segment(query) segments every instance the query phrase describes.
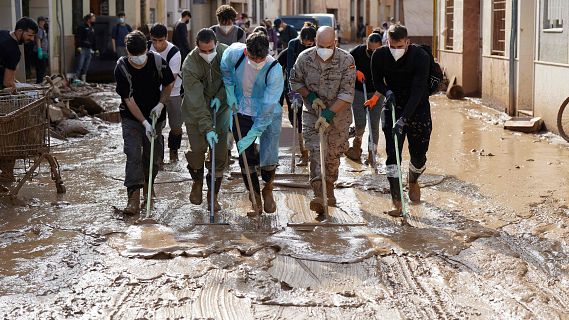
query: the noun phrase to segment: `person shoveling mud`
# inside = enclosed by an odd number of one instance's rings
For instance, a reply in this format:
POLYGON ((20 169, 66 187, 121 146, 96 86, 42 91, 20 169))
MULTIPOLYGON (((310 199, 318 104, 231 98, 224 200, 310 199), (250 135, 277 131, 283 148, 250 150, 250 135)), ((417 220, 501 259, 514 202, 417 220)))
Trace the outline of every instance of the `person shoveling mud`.
MULTIPOLYGON (((146 189, 148 180, 150 159, 153 159, 152 181, 154 181, 157 174, 159 165, 162 161, 163 139, 155 139, 162 134, 161 133, 167 113, 163 112, 164 104, 168 102, 174 81, 174 77, 167 63, 157 53, 147 52, 147 43, 145 35, 139 31, 133 31, 126 36, 125 40, 128 56, 119 58, 114 73, 117 84, 116 91, 121 97, 120 111, 122 119, 122 132, 124 143, 124 151, 127 157, 126 164, 124 185, 127 189, 128 199, 124 213, 131 215, 138 214, 140 210, 140 188, 146 189), (158 145, 153 155, 150 155, 150 142, 153 138, 158 145), (149 121, 153 115, 157 118, 156 129, 151 125, 149 121)), ((145 198, 148 193, 144 190, 145 198)))

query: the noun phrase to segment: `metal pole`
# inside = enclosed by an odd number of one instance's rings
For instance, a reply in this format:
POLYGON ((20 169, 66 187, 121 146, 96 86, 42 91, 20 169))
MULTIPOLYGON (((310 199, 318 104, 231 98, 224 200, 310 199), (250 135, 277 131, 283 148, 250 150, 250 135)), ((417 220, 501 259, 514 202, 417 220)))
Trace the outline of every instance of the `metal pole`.
POLYGON ((511 31, 510 35, 509 58, 509 106, 508 111, 509 115, 514 115, 516 111, 516 87, 517 83, 516 78, 516 65, 515 61, 517 50, 517 39, 518 17, 518 0, 512 0, 511 19, 511 31))

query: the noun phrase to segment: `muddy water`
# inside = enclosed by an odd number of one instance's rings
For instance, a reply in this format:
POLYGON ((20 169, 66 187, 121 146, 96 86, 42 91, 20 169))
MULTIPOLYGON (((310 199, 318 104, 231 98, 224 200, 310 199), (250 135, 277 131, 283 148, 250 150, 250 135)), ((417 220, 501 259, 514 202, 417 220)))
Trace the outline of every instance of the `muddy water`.
MULTIPOLYGON (((239 175, 227 175, 219 198, 223 208, 217 220, 228 222, 230 226, 203 226, 194 224, 207 221, 207 207, 188 204, 190 181, 184 163, 166 165, 159 175, 156 190, 159 197, 151 217, 159 224, 136 224, 136 218, 126 218, 112 208, 124 206, 126 193, 122 184, 124 161, 119 125, 90 122, 97 130, 85 138, 58 143, 54 150, 61 164, 68 193, 58 197, 45 169, 21 190, 18 203, 0 202, 0 316, 8 318, 147 318, 280 319, 465 318, 489 318, 499 316, 519 318, 559 318, 569 317, 568 236, 569 212, 567 208, 569 147, 546 135, 520 135, 504 131, 494 124, 501 116, 472 102, 450 102, 440 96, 433 99, 434 128, 427 172, 422 178, 424 202, 410 206, 410 219, 393 219, 383 213, 390 205, 385 175, 373 175, 368 167, 343 158, 337 193, 338 207, 330 210, 333 223, 367 223, 360 227, 288 228, 287 223, 316 222, 307 206, 310 196, 306 180, 307 168, 297 168, 296 175, 283 175, 290 172, 290 127, 283 128, 279 181, 295 184, 298 188, 279 187, 275 193, 279 210, 253 223, 245 216, 250 207, 239 175)), ((112 100, 112 95, 100 94, 102 99, 112 100)), ((383 162, 385 154, 381 145, 379 155, 383 162)), ((235 164, 230 172, 239 172, 235 164)))

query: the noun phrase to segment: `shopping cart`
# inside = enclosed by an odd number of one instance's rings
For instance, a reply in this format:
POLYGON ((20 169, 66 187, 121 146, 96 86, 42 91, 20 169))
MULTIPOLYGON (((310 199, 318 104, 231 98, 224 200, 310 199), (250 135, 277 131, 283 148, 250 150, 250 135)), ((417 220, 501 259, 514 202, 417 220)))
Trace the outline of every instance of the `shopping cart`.
POLYGON ((15 186, 10 185, 0 188, 0 196, 16 196, 26 181, 31 179, 44 159, 49 163, 51 171, 51 179, 55 182, 57 193, 65 193, 66 189, 61 178, 59 165, 56 159, 50 153, 50 143, 48 109, 48 103, 50 88, 40 87, 38 88, 30 88, 12 93, 0 92, 0 162, 11 164, 20 159, 24 160, 25 173, 15 186), (29 164, 28 168, 25 163, 29 164))

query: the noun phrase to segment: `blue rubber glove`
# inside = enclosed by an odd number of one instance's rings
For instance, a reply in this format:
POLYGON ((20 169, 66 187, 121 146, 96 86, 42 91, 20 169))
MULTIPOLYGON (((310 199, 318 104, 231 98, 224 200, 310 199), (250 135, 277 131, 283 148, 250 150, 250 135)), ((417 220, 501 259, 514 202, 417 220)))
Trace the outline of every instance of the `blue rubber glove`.
POLYGON ((209 131, 206 135, 206 139, 211 148, 214 144, 218 143, 218 136, 216 132, 214 131, 209 131))
POLYGON ((210 108, 214 109, 214 112, 217 113, 220 107, 220 100, 216 97, 212 99, 210 104, 210 108))
POLYGON ((230 108, 237 104, 237 99, 236 101, 234 86, 225 86, 226 93, 227 99, 227 103, 230 108))
POLYGON ((43 50, 42 48, 38 48, 37 52, 37 56, 39 60, 42 60, 43 58, 43 50))
POLYGON ((255 130, 250 130, 247 135, 240 140, 237 144, 238 153, 240 154, 244 152, 246 149, 252 145, 257 137, 261 136, 262 133, 255 130))

